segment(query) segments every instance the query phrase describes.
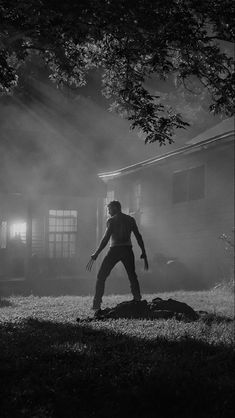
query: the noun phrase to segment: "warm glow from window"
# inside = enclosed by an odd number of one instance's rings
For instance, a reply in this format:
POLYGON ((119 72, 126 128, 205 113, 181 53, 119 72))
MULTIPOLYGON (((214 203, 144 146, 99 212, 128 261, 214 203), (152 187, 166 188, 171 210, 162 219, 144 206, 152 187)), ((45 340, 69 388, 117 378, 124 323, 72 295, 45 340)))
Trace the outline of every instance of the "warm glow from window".
POLYGON ((24 222, 20 222, 12 224, 11 229, 11 238, 20 237, 24 242, 26 239, 26 223, 24 222))

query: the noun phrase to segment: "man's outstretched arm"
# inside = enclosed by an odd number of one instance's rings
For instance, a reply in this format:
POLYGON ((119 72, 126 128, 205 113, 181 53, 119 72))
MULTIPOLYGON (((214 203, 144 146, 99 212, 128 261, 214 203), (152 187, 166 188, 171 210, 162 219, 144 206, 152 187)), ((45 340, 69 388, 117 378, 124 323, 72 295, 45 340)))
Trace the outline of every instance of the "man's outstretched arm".
POLYGON ((108 243, 111 236, 111 230, 110 226, 108 226, 102 239, 96 251, 91 256, 92 259, 95 260, 96 260, 101 251, 105 248, 108 243))
POLYGON ((145 247, 142 236, 139 231, 139 230, 135 221, 134 220, 133 227, 133 232, 137 241, 138 244, 141 249, 142 253, 140 258, 144 259, 144 266, 145 270, 148 270, 148 262, 145 247))

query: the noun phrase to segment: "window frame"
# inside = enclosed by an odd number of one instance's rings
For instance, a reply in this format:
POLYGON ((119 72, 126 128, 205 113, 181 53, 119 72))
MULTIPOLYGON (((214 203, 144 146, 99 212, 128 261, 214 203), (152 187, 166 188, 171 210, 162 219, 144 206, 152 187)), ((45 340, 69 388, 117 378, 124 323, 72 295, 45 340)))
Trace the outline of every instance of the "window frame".
POLYGON ((48 218, 48 254, 50 259, 65 259, 69 260, 75 257, 77 253, 77 244, 78 222, 78 211, 73 209, 49 209, 48 218))

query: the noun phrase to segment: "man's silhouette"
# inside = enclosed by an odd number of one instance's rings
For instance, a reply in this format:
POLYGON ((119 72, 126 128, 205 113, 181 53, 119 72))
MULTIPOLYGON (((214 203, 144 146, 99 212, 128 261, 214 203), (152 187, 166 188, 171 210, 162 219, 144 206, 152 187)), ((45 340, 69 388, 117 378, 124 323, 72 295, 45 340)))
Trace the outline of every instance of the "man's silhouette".
POLYGON ((131 234, 133 232, 140 247, 142 252, 141 257, 144 261, 144 266, 147 271, 148 267, 148 261, 143 240, 134 218, 121 212, 121 202, 113 200, 108 206, 110 217, 107 222, 107 228, 98 248, 95 253, 91 255, 91 259, 87 265, 87 269, 91 270, 93 263, 97 258, 100 253, 106 246, 110 239, 110 248, 102 263, 97 276, 96 289, 93 304, 93 310, 98 311, 101 305, 105 287, 105 282, 111 271, 118 262, 122 262, 127 272, 130 281, 131 291, 133 295, 134 301, 140 301, 141 297, 139 284, 135 270, 135 263, 134 254, 132 249, 131 234))

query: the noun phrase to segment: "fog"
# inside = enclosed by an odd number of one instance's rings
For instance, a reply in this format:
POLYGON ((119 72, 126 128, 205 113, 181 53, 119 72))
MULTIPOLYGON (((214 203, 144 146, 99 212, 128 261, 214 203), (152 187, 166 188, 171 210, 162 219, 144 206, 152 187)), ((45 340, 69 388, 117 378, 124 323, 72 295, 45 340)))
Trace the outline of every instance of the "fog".
MULTIPOLYGON (((48 74, 43 71, 38 63, 31 62, 24 70, 24 84, 20 85, 13 95, 2 97, 0 101, 0 135, 1 169, 1 183, 6 175, 6 181, 15 184, 15 180, 24 184, 24 188, 30 189, 33 185, 34 190, 43 188, 48 183, 51 171, 59 173, 66 170, 66 174, 69 178, 69 184, 79 180, 86 189, 87 185, 83 182, 98 172, 112 170, 137 162, 180 146, 187 140, 218 121, 200 106, 180 100, 182 113, 192 126, 186 130, 177 131, 174 144, 160 147, 158 143, 145 145, 144 138, 135 131, 130 131, 129 122, 108 111, 109 104, 102 96, 100 92, 100 74, 94 72, 89 76, 87 86, 80 89, 73 90, 65 87, 59 89, 48 80, 48 74)), ((151 81, 148 86, 154 93, 160 89, 163 93, 170 89, 174 90, 172 80, 167 83, 151 81)))
MULTIPOLYGON (((23 211, 19 204, 19 195, 30 197, 38 207, 42 196, 67 196, 67 202, 74 206, 73 196, 78 196, 82 199, 78 205, 81 227, 80 231, 81 241, 79 251, 80 256, 79 261, 82 265, 82 275, 86 275, 84 269, 85 264, 91 252, 95 247, 104 227, 104 223, 100 225, 98 236, 97 231, 96 205, 98 196, 102 200, 105 195, 105 186, 96 173, 117 169, 182 146, 188 140, 218 122, 220 118, 211 116, 200 103, 187 101, 185 97, 178 103, 187 121, 192 123, 191 127, 176 133, 174 144, 160 147, 158 143, 145 145, 143 136, 129 130, 129 122, 108 111, 109 103, 105 101, 100 92, 100 76, 97 72, 90 75, 87 86, 74 91, 67 88, 58 88, 47 80, 43 72, 38 79, 29 77, 25 85, 19 87, 14 95, 2 97, 0 101, 0 222, 4 221, 6 214, 6 195, 13 194, 18 198, 10 203, 12 216, 23 211), (3 209, 5 204, 5 215, 3 209)), ((174 105, 176 92, 171 81, 167 84, 153 80, 148 87, 154 92, 161 90, 164 94, 172 90, 172 95, 168 98, 174 105)), ((166 246, 169 228, 164 219, 164 210, 158 220, 158 234, 164 236, 166 246)), ((119 288, 116 281, 113 287, 107 287, 116 291, 128 290, 128 283, 122 283, 119 288)), ((95 270, 94 270, 84 292, 93 289, 95 270)), ((70 290, 78 291, 72 283, 70 290)), ((151 227, 148 235, 151 242, 151 227)), ((83 284, 79 285, 82 293, 83 284)), ((171 246, 169 241, 169 255, 171 246)), ((167 254, 167 247, 163 249, 167 254)))

